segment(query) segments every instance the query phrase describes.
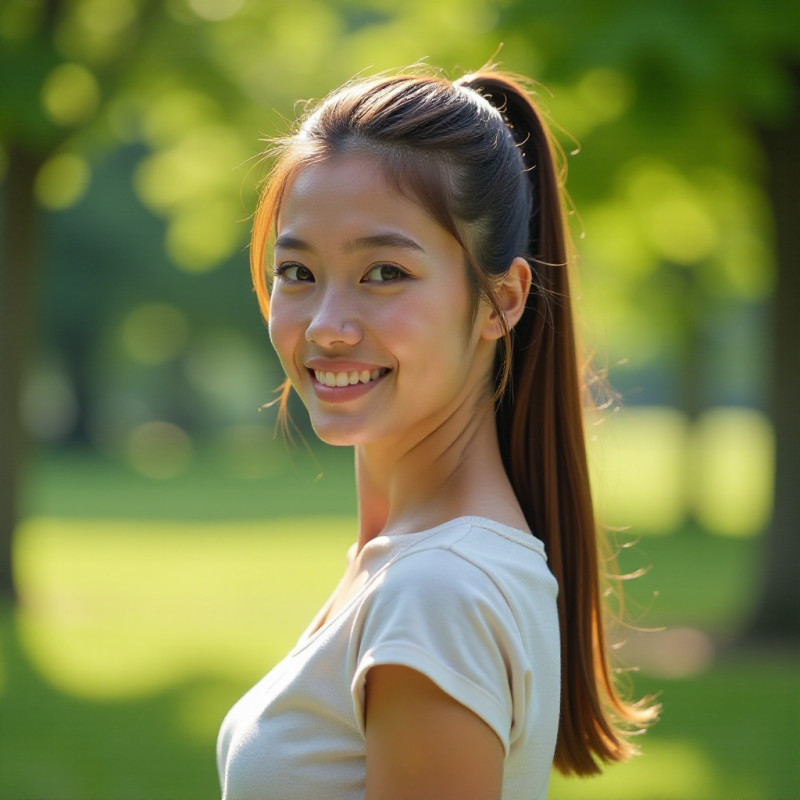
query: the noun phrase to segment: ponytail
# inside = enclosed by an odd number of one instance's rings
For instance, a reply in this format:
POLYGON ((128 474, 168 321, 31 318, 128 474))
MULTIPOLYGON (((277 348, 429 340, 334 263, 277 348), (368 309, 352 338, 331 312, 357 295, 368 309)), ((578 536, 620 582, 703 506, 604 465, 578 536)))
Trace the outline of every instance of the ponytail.
POLYGON ((500 353, 497 376, 509 371, 508 384, 497 403, 496 422, 504 465, 530 528, 544 542, 550 567, 559 584, 558 604, 562 658, 561 714, 554 764, 561 773, 587 775, 601 771, 596 759, 606 763, 624 760, 637 751, 625 736, 654 720, 657 708, 625 701, 619 696, 607 657, 598 557, 599 536, 592 503, 583 426, 584 406, 588 397, 581 380, 569 287, 569 242, 563 205, 563 188, 555 157, 555 147, 534 105, 516 80, 493 71, 467 76, 458 83, 483 95, 503 116, 521 152, 532 188, 528 256, 534 278, 525 313, 512 331, 510 353, 500 353))

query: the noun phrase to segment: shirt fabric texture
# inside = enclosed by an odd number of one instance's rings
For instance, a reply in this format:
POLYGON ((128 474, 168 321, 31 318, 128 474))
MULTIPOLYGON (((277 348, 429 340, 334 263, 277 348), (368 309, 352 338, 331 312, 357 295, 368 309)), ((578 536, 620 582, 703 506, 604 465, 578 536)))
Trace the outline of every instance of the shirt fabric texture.
POLYGON ((217 760, 223 800, 363 800, 365 783, 364 688, 368 669, 380 664, 404 665, 422 673, 453 698, 474 712, 494 730, 505 748, 502 800, 538 800, 546 796, 558 725, 560 686, 560 647, 556 603, 557 583, 548 569, 542 543, 530 534, 481 517, 462 517, 423 532, 374 538, 355 556, 368 577, 356 595, 321 625, 317 616, 289 654, 235 704, 223 722, 217 742, 217 760))

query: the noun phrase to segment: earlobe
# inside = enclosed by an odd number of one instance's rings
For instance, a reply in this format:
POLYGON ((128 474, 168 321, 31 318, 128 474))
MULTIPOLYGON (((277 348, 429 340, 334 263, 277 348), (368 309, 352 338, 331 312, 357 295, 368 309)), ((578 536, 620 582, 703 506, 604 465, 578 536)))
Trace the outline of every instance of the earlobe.
MULTIPOLYGON (((507 272, 496 287, 496 295, 509 329, 513 328, 518 323, 524 312, 532 281, 532 271, 528 261, 521 257, 516 257, 512 262, 507 272)), ((496 311, 492 310, 485 320, 483 331, 483 337, 488 340, 497 340, 503 336, 503 327, 496 311)))

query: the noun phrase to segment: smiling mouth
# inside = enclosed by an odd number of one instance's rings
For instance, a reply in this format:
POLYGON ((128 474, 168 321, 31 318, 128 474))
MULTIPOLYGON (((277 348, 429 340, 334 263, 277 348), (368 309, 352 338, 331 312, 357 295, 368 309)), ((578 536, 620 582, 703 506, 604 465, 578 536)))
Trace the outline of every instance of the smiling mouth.
POLYGON ((380 378, 389 371, 384 368, 369 370, 354 370, 337 372, 313 369, 313 373, 317 382, 328 387, 343 387, 360 384, 366 384, 380 378))

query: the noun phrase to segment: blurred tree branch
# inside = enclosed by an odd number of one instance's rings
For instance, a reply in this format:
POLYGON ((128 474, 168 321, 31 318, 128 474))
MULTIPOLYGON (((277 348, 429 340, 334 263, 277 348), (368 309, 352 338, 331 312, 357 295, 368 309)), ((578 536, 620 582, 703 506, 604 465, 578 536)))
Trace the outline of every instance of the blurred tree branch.
POLYGON ((21 147, 11 147, 9 151, 4 200, 2 255, 0 259, 0 351, 0 441, 0 579, 0 596, 15 597, 11 558, 13 535, 17 523, 19 490, 25 447, 21 418, 20 395, 23 375, 32 347, 36 301, 35 280, 38 257, 36 218, 37 212, 33 191, 34 179, 43 160, 21 147))
POLYGON ((797 575, 800 562, 800 314, 797 309, 800 298, 800 65, 789 70, 794 79, 795 102, 792 114, 781 124, 759 129, 768 168, 767 186, 774 210, 776 255, 778 263, 778 277, 773 304, 771 408, 776 432, 776 473, 773 517, 767 532, 760 597, 755 616, 746 632, 746 638, 757 643, 800 643, 800 580, 797 575))

